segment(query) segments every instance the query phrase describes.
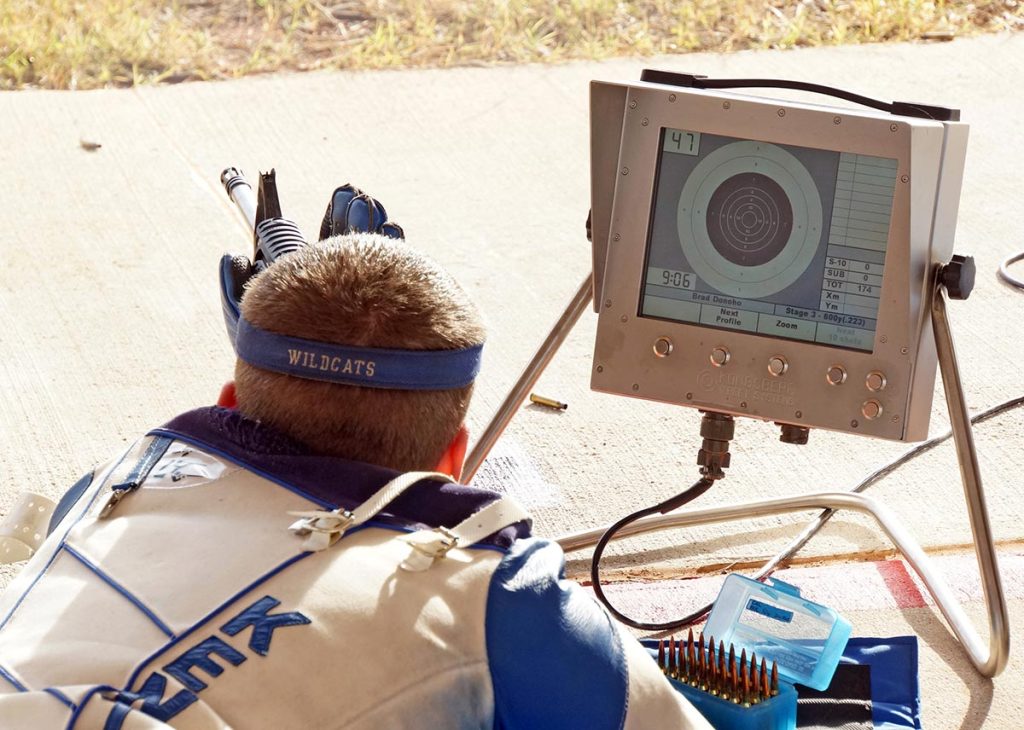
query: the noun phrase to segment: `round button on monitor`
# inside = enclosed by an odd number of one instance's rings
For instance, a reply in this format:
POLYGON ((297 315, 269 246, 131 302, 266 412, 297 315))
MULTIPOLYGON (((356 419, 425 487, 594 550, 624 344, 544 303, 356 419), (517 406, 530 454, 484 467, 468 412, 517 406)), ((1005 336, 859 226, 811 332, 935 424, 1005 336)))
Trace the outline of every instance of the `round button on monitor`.
POLYGON ((783 376, 788 369, 788 362, 783 356, 772 356, 768 362, 768 370, 769 374, 775 377, 783 376))
POLYGON ((729 350, 721 345, 712 349, 709 359, 710 359, 711 364, 717 367, 721 367, 727 364, 731 356, 729 350))
POLYGON ((847 374, 844 368, 839 365, 833 365, 828 370, 826 374, 826 379, 829 384, 833 386, 840 385, 846 381, 847 374))
POLYGON ((867 376, 864 383, 869 391, 876 392, 883 390, 887 384, 886 376, 881 371, 872 371, 867 376))
POLYGON ((882 405, 877 400, 870 400, 863 403, 862 406, 861 411, 864 417, 870 420, 876 419, 882 415, 883 409, 882 405))

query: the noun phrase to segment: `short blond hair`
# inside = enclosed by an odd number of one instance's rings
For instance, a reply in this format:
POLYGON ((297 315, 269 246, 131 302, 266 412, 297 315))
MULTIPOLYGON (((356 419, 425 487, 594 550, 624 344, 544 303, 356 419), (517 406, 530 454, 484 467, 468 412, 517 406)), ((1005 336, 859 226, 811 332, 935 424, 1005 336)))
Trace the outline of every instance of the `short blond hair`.
MULTIPOLYGON (((254 278, 247 287, 241 302, 242 315, 255 326, 278 334, 339 345, 418 350, 452 350, 481 345, 485 336, 479 313, 460 286, 434 262, 405 243, 376 235, 363 234, 335 237, 283 257, 254 278)), ((260 369, 238 359, 235 373, 238 408, 243 414, 276 428, 319 453, 376 464, 402 471, 434 468, 463 423, 473 386, 441 391, 380 389, 310 380, 260 369)))

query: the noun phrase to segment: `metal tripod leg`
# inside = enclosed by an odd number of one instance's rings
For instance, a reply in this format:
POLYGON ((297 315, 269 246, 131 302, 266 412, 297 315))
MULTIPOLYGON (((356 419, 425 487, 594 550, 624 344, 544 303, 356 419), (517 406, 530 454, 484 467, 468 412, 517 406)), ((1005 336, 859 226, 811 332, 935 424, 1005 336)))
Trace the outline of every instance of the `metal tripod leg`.
POLYGON ((588 273, 571 301, 552 329, 503 402, 466 458, 461 478, 463 482, 468 484, 548 364, 591 301, 593 296, 592 275, 588 273))
MULTIPOLYGON (((1004 668, 1009 654, 1009 622, 972 434, 946 309, 944 291, 940 285, 933 298, 932 319, 939 362, 959 463, 988 617, 989 635, 987 648, 948 584, 921 547, 890 510, 879 503, 858 493, 830 492, 730 505, 642 519, 622 529, 617 538, 652 531, 701 524, 733 521, 758 516, 821 508, 834 509, 847 508, 871 514, 921 579, 977 670, 985 677, 997 676, 1004 668)), ((558 542, 567 552, 594 545, 604 532, 602 528, 559 538, 558 542)))
MULTIPOLYGON (((965 646, 979 672, 985 676, 992 677, 1000 673, 1008 660, 1010 643, 1008 615, 980 473, 970 420, 947 313, 944 288, 937 284, 932 306, 932 319, 941 374, 949 412, 980 575, 988 614, 989 630, 989 643, 987 651, 971 625, 967 623, 958 630, 954 624, 954 631, 965 646)), ((943 614, 953 623, 944 609, 943 614)))

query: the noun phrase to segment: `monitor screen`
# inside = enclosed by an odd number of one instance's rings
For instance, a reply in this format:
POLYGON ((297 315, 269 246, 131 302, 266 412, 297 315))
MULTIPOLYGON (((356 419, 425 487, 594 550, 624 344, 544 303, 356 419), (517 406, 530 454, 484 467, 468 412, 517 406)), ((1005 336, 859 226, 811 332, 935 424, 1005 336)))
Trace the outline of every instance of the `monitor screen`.
POLYGON ((641 316, 865 351, 873 348, 897 170, 895 159, 748 140, 663 127, 646 253, 646 263, 640 305, 641 316))

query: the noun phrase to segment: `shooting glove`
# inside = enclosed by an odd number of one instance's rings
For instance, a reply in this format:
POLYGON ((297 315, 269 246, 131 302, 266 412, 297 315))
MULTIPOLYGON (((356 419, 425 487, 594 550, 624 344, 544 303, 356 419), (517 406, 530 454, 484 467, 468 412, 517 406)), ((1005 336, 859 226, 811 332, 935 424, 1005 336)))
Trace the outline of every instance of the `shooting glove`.
POLYGON ((394 239, 404 239, 404 231, 398 224, 388 220, 387 213, 380 202, 350 184, 346 184, 335 190, 329 203, 321 227, 319 241, 332 236, 360 232, 378 233, 394 239))

